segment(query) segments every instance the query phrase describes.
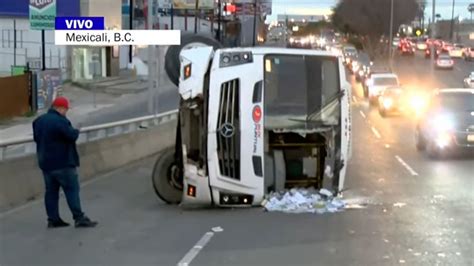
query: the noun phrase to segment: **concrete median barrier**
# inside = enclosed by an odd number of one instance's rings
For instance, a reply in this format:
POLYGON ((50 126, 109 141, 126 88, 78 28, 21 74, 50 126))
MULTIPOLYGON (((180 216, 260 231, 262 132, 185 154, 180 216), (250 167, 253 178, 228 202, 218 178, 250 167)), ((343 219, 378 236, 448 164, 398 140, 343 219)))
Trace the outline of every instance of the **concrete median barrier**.
MULTIPOLYGON (((82 182, 92 179, 102 174, 109 172, 146 157, 159 153, 161 150, 174 144, 175 138, 176 120, 172 120, 157 127, 122 135, 85 143, 78 146, 79 153, 81 158, 81 166, 79 169, 81 183, 82 182)), ((33 200, 43 197, 44 189, 43 178, 41 172, 38 168, 35 154, 21 158, 8 160, 0 162, 0 213, 19 206, 33 200)))

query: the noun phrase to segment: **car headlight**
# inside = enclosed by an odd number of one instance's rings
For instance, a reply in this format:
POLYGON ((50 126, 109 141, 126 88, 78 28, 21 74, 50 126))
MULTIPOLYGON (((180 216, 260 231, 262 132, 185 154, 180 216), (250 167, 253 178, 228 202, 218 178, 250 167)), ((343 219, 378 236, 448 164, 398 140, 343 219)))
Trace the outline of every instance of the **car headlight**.
POLYGON ((436 134, 435 141, 436 145, 441 148, 445 148, 446 147, 451 143, 452 137, 450 133, 448 132, 439 132, 436 134))
POLYGON ((391 107, 392 107, 393 103, 393 99, 389 98, 384 98, 383 102, 383 106, 387 109, 391 107))
POLYGON ((438 115, 432 120, 432 124, 436 132, 448 132, 453 130, 455 126, 454 123, 453 119, 450 116, 446 115, 438 115))

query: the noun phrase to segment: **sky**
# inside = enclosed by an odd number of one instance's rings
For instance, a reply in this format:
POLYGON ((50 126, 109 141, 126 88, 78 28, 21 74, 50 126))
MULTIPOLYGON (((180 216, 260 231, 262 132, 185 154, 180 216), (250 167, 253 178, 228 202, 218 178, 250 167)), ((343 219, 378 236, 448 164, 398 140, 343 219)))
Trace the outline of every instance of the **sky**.
MULTIPOLYGON (((291 14, 314 15, 325 15, 330 14, 332 8, 337 2, 337 0, 272 0, 272 14, 269 18, 269 21, 276 20, 278 14, 291 14)), ((436 0, 436 13, 441 14, 441 19, 451 19, 452 9, 452 0, 436 0)), ((474 0, 454 0, 455 2, 454 17, 458 16, 469 19, 471 14, 467 10, 467 8, 470 3, 474 3, 474 0)), ((425 10, 425 19, 427 20, 431 17, 432 11, 432 0, 427 0, 427 7, 425 10)))

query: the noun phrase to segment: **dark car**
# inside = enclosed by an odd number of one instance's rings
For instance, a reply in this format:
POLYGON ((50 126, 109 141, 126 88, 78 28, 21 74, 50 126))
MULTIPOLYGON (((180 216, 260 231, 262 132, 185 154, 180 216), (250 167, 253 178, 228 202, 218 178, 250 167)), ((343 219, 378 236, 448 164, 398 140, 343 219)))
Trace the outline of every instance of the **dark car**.
POLYGON ((420 151, 426 150, 428 154, 431 158, 436 158, 447 154, 452 151, 461 150, 465 150, 474 151, 474 89, 441 89, 432 94, 427 110, 420 117, 417 123, 415 133, 416 148, 420 151))
POLYGON ((371 69, 371 67, 373 63, 368 55, 364 53, 360 53, 357 58, 357 60, 359 64, 359 69, 354 74, 358 82, 363 82, 369 76, 371 69))

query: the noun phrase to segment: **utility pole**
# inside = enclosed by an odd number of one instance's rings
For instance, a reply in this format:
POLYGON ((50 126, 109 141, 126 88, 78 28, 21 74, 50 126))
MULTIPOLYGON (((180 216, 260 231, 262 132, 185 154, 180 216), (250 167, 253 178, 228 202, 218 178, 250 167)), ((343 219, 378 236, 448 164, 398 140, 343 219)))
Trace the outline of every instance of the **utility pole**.
MULTIPOLYGON (((433 41, 436 35, 436 0, 433 0, 432 3, 432 23, 431 28, 432 26, 431 33, 431 38, 433 41)), ((435 70, 434 62, 435 58, 435 54, 436 52, 434 46, 435 46, 433 42, 431 45, 431 60, 430 58, 431 64, 431 70, 432 78, 434 78, 435 70)))
POLYGON ((252 41, 254 48, 256 44, 256 37, 257 39, 256 32, 256 23, 257 15, 258 11, 257 13, 258 4, 257 0, 255 0, 254 5, 254 12, 253 29, 253 41, 252 41))
POLYGON ((393 55, 392 56, 393 52, 393 22, 394 4, 394 0, 391 0, 391 10, 390 21, 389 46, 389 61, 390 69, 393 70, 393 59, 392 61, 393 55))
POLYGON ((222 8, 222 1, 220 0, 218 0, 218 23, 217 38, 220 43, 222 43, 222 39, 221 26, 222 16, 221 12, 222 8))
POLYGON ((452 0, 452 15, 450 29, 450 40, 453 41, 453 39, 454 33, 453 35, 454 29, 454 12, 455 4, 455 0, 452 0))
MULTIPOLYGON (((156 71, 155 64, 156 60, 155 55, 155 45, 148 45, 148 101, 148 110, 149 114, 152 114, 154 110, 154 91, 157 85, 156 82, 156 71)), ((148 30, 153 30, 153 0, 148 0, 148 8, 147 25, 148 30)))
MULTIPOLYGON (((132 30, 133 28, 133 16, 134 4, 133 0, 128 0, 130 1, 129 4, 129 29, 132 30)), ((133 60, 133 47, 131 44, 129 47, 129 63, 131 64, 133 60)))
POLYGON ((199 4, 199 0, 196 0, 195 3, 195 12, 194 17, 195 15, 194 31, 195 35, 197 33, 198 25, 198 20, 199 4))

